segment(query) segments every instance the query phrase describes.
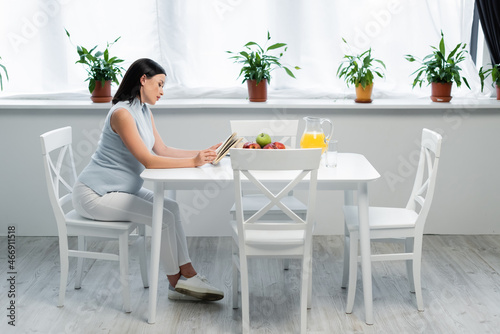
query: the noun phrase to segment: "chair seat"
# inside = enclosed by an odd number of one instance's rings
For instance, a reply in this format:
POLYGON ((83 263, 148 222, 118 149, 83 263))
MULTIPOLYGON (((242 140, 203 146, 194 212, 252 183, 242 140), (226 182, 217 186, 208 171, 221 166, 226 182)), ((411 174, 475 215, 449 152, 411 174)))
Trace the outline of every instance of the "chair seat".
MULTIPOLYGON (((415 211, 404 208, 380 207, 369 207, 369 219, 370 229, 374 230, 383 229, 395 229, 400 228, 402 229, 415 227, 418 215, 415 211)), ((345 221, 350 232, 357 231, 359 227, 358 220, 358 206, 344 206, 344 213, 345 221)))
MULTIPOLYGON (((242 204, 245 216, 250 216, 254 214, 268 203, 269 201, 265 196, 257 194, 250 194, 242 196, 242 204)), ((285 196, 281 202, 302 218, 304 218, 307 211, 307 206, 299 200, 293 196, 285 196)), ((269 219, 278 220, 280 216, 284 219, 290 219, 277 206, 273 206, 266 214, 264 218, 273 216, 269 219)), ((235 220, 235 205, 233 205, 230 212, 235 220)))
MULTIPOLYGON (((281 245, 279 246, 288 245, 300 245, 304 244, 304 236, 305 232, 301 230, 248 230, 246 232, 246 244, 251 245, 281 245)), ((238 241, 237 221, 231 221, 232 235, 236 242, 238 241)), ((272 221, 269 223, 276 223, 276 221, 272 221)), ((262 221, 258 222, 261 223, 262 221)))
POLYGON ((75 210, 72 210, 65 215, 67 225, 81 226, 88 227, 103 228, 117 230, 129 230, 131 227, 136 225, 135 223, 123 221, 99 221, 86 218, 78 214, 75 210))

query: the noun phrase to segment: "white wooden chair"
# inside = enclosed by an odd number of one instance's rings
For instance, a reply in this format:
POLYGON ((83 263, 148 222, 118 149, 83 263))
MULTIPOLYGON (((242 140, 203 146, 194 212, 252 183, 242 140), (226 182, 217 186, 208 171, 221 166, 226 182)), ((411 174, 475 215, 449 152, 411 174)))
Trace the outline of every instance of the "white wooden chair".
MULTIPOLYGON (((236 132, 238 137, 243 137, 242 143, 250 141, 254 142, 258 134, 262 133, 266 133, 270 135, 273 141, 278 141, 284 144, 289 148, 297 148, 297 134, 299 122, 298 120, 271 119, 269 120, 230 120, 231 132, 236 132)), ((248 189, 244 189, 243 205, 245 218, 247 218, 256 213, 266 202, 266 197, 261 194, 255 193, 248 189)), ((305 219, 307 210, 307 206, 297 198, 293 196, 293 192, 291 192, 283 198, 282 202, 301 218, 305 219)), ((266 214, 264 218, 273 220, 288 219, 288 216, 276 207, 272 207, 266 214)), ((289 270, 289 259, 284 259, 283 265, 285 270, 289 270)), ((235 206, 233 205, 230 211, 231 216, 235 219, 235 206)))
POLYGON ((305 334, 307 325, 307 307, 310 306, 312 262, 312 234, 315 221, 315 215, 317 176, 321 155, 321 149, 252 150, 248 149, 231 149, 230 153, 234 177, 236 207, 235 212, 236 219, 231 222, 233 241, 233 308, 238 308, 238 269, 241 277, 241 296, 243 333, 248 333, 250 328, 249 321, 249 288, 248 257, 297 258, 302 259, 302 279, 300 308, 301 312, 301 332, 305 334), (301 218, 282 202, 283 198, 301 182, 309 175, 308 200, 306 219, 301 218), (254 214, 248 218, 244 215, 245 205, 243 195, 242 180, 248 180, 267 198, 267 202, 254 214), (286 179, 281 183, 280 191, 270 191, 265 184, 266 175, 277 174, 286 179), (277 207, 287 216, 289 220, 264 220, 265 214, 273 207, 277 207))
MULTIPOLYGON (((263 132, 268 134, 272 137, 273 141, 279 141, 291 148, 296 148, 298 120, 275 120, 230 120, 231 132, 236 132, 239 137, 244 137, 243 143, 249 141, 254 141, 258 134, 263 132)), ((261 194, 256 194, 248 189, 244 189, 244 195, 243 202, 245 218, 251 216, 266 203, 266 197, 261 194)), ((283 198, 283 203, 287 205, 291 210, 304 219, 307 211, 307 206, 293 195, 293 193, 290 193, 283 198)), ((288 219, 288 216, 283 213, 278 207, 272 207, 267 214, 267 218, 275 220, 284 219, 288 219)), ((230 212, 235 220, 235 208, 234 204, 230 212)), ((285 263, 285 269, 288 269, 288 263, 285 263)))
MULTIPOLYGON (((405 208, 369 207, 370 241, 391 242, 404 242, 404 252, 400 253, 380 254, 372 254, 371 261, 382 261, 405 260, 411 292, 415 292, 418 311, 423 311, 423 304, 421 286, 421 264, 422 246, 424 227, 433 197, 439 161, 442 138, 440 134, 423 128, 422 135, 420 156, 413 189, 409 200, 405 208)), ((344 255, 344 269, 342 286, 346 287, 348 278, 348 291, 346 313, 351 313, 353 308, 356 290, 359 234, 358 225, 358 212, 356 206, 344 206, 344 213, 346 228, 344 255)))
POLYGON ((87 219, 78 215, 72 207, 72 188, 77 176, 72 151, 72 128, 68 126, 45 133, 40 136, 49 198, 55 216, 58 229, 61 271, 58 307, 62 307, 64 303, 66 287, 68 278, 69 260, 70 256, 78 258, 77 271, 75 282, 75 289, 80 289, 82 277, 83 258, 87 258, 120 261, 120 278, 125 312, 131 312, 130 295, 128 280, 128 238, 130 233, 138 228, 139 254, 141 273, 144 287, 148 287, 145 240, 145 225, 129 222, 116 222, 98 221, 87 219), (92 252, 87 250, 86 237, 98 237, 119 239, 119 254, 99 252, 92 252), (68 249, 68 236, 78 236, 78 250, 68 249))

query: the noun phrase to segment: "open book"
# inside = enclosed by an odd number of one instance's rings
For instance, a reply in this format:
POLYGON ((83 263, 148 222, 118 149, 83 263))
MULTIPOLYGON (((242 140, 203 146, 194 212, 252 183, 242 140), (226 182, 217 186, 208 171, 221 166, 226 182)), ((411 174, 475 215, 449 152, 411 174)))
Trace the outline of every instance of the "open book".
POLYGON ((215 165, 228 153, 230 148, 234 147, 244 138, 240 137, 236 137, 236 132, 233 132, 219 147, 216 151, 217 155, 215 159, 213 160, 212 164, 215 165))

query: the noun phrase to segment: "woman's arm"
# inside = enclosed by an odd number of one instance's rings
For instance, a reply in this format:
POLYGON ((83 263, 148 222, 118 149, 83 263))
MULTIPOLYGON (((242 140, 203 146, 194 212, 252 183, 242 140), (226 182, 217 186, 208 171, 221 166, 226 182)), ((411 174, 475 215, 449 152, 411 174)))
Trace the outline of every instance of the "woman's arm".
MULTIPOLYGON (((181 156, 168 157, 160 156, 151 153, 144 143, 139 133, 133 116, 125 109, 121 108, 114 111, 110 121, 111 127, 121 138, 125 145, 136 159, 147 168, 169 168, 192 167, 200 166, 210 162, 216 157, 215 151, 210 149, 199 151, 191 151, 190 156, 182 154, 181 156)), ((156 140, 157 134, 154 135, 156 140)))
MULTIPOLYGON (((201 151, 197 150, 184 150, 166 146, 156 128, 153 116, 151 114, 152 118, 152 123, 155 140, 155 143, 153 147, 153 152, 160 156, 178 158, 188 158, 193 157, 201 151)), ((222 144, 220 143, 209 148, 209 150, 215 150, 222 144)))

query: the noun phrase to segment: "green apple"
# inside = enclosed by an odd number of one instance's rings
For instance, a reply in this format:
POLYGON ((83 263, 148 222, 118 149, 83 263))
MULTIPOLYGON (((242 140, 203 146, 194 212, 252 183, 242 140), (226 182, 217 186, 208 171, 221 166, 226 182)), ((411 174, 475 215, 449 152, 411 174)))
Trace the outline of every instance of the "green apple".
POLYGON ((266 145, 271 143, 272 141, 271 136, 265 133, 260 133, 256 138, 256 142, 262 147, 266 146, 266 145))

